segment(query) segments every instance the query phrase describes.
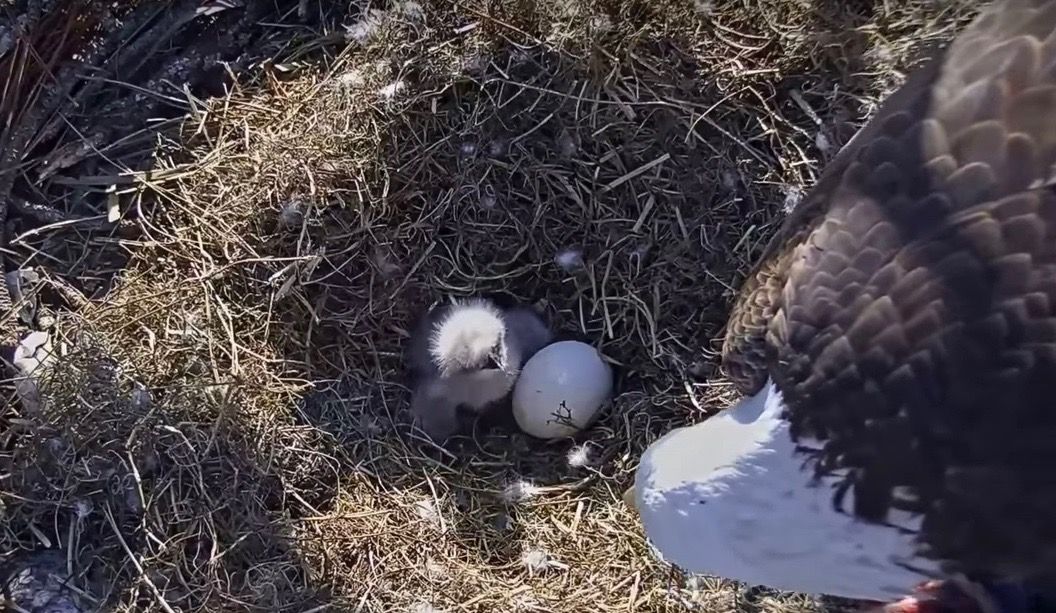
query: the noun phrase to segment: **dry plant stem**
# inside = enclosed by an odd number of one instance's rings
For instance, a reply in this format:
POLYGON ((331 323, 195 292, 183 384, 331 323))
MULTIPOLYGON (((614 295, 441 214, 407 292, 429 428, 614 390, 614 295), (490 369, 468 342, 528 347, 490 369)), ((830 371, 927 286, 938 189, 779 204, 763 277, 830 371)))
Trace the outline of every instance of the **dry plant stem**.
POLYGON ((145 572, 140 562, 128 546, 118 527, 108 506, 106 509, 106 517, 112 528, 116 537, 139 575, 140 579, 146 583, 157 601, 158 605, 167 613, 175 613, 175 610, 168 604, 155 584, 145 572))

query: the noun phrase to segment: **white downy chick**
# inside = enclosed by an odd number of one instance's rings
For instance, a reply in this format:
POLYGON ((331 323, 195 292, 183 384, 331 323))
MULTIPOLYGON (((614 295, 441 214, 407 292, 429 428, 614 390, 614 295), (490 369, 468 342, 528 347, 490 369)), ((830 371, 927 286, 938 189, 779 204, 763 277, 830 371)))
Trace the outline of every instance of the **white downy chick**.
POLYGON ((504 311, 489 300, 474 299, 432 309, 421 321, 410 341, 408 360, 414 378, 415 392, 411 404, 412 414, 419 425, 433 438, 444 439, 458 429, 457 410, 460 406, 476 412, 482 412, 511 393, 524 362, 550 341, 553 335, 538 314, 526 307, 516 307, 504 311))

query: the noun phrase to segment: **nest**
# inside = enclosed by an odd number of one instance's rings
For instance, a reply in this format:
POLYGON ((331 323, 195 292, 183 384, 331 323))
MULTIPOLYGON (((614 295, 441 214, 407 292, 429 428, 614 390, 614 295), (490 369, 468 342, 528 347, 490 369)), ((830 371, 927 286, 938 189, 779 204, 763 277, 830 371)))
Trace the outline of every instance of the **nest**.
MULTIPOLYGON (((39 275, 22 325, 51 330, 56 358, 40 381, 42 401, 35 411, 13 403, 0 424, 5 551, 63 548, 74 583, 86 602, 130 610, 636 611, 818 608, 813 599, 682 576, 649 555, 636 520, 619 501, 642 451, 655 437, 726 407, 735 395, 716 368, 718 345, 732 294, 782 216, 929 42, 946 40, 971 12, 970 3, 822 3, 808 10, 795 0, 750 2, 510 2, 489 5, 405 1, 323 12, 316 2, 216 4, 206 23, 176 17, 194 3, 148 8, 120 5, 125 28, 147 9, 177 43, 155 44, 156 58, 130 88, 88 70, 67 92, 51 83, 63 57, 38 70, 23 103, 0 105, 17 129, 5 133, 1 195, 39 203, 63 216, 48 221, 19 211, 8 265, 32 266, 39 275), (545 443, 487 424, 441 448, 409 428, 401 351, 413 319, 436 299, 471 295, 506 296, 540 306, 561 335, 595 344, 619 372, 619 394, 595 426, 570 441, 545 443), (50 110, 51 94, 68 101, 95 95, 127 110, 118 122, 50 110), (142 89, 176 105, 170 121, 122 99, 142 89), (191 67, 178 78, 157 76, 176 64, 191 67), (61 130, 26 117, 64 117, 61 130), (50 162, 72 151, 89 152, 58 167, 50 162)), ((68 45, 67 55, 118 30, 105 19, 77 18, 84 35, 68 45)), ((85 2, 29 2, 42 6, 38 18, 94 14, 85 2)), ((42 43, 24 35, 0 54, 8 69, 42 43)), ((117 76, 128 52, 103 54, 95 67, 117 76)))

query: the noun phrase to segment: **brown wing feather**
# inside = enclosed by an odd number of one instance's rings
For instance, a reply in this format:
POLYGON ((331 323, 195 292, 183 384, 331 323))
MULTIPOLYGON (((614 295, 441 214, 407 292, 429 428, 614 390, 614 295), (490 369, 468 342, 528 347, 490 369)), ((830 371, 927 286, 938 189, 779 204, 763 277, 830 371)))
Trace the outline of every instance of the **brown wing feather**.
MULTIPOLYGON (((854 494, 854 513, 881 521, 894 506, 925 516, 919 539, 924 551, 958 571, 1042 576, 1056 568, 1056 322, 1056 201, 1053 166, 1056 161, 1056 1, 1012 0, 988 7, 936 62, 937 71, 885 109, 840 165, 830 169, 808 212, 793 220, 739 301, 730 333, 746 335, 729 341, 728 363, 737 365, 746 348, 765 357, 766 368, 786 397, 794 435, 823 441, 815 455, 818 471, 844 474, 854 494), (765 326, 752 317, 768 317, 765 326)), ((758 386, 759 374, 739 365, 743 381, 758 386)))
POLYGON ((767 380, 766 345, 766 329, 779 303, 781 291, 785 283, 792 249, 804 240, 819 222, 826 210, 833 191, 838 187, 847 169, 864 145, 873 141, 878 133, 906 119, 908 109, 924 108, 930 95, 929 87, 934 81, 942 64, 940 50, 936 50, 934 58, 912 74, 902 86, 885 101, 872 120, 855 135, 826 167, 818 181, 807 196, 787 217, 781 227, 770 240, 754 269, 745 280, 734 303, 726 330, 722 354, 723 367, 742 393, 755 394, 767 380))

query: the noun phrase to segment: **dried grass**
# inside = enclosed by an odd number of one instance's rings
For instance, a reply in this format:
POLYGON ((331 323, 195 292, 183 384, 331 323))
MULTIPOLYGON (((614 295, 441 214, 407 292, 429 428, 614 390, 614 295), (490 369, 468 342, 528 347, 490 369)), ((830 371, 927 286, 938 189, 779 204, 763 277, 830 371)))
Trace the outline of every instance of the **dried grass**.
MULTIPOLYGON (((945 40, 971 11, 970 3, 715 2, 509 2, 489 6, 426 1, 376 5, 336 30, 298 25, 296 10, 284 13, 291 41, 223 97, 194 104, 178 135, 161 133, 151 173, 130 175, 119 207, 139 231, 132 239, 90 235, 82 250, 121 250, 129 261, 100 300, 68 299, 54 328, 61 357, 46 379, 43 415, 7 415, 2 449, 3 551, 49 543, 65 546, 80 589, 123 610, 597 611, 808 610, 822 606, 811 599, 679 575, 650 558, 635 519, 619 501, 641 452, 657 435, 723 408, 734 395, 715 370, 718 339, 733 290, 781 216, 900 75, 924 43, 945 40), (412 318, 435 299, 479 293, 505 294, 542 305, 563 335, 595 342, 620 372, 620 395, 598 424, 574 441, 543 444, 499 428, 481 429, 442 450, 408 429, 400 350, 412 318)), ((42 269, 60 287, 73 264, 56 257, 42 269)))

